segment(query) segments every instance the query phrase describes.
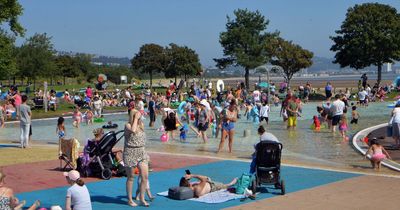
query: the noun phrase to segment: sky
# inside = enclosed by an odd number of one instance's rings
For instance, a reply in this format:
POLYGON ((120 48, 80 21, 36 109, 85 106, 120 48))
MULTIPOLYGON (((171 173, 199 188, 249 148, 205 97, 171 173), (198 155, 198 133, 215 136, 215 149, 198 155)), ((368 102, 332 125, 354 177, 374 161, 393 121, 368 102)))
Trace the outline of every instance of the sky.
MULTIPOLYGON (((328 37, 335 35, 335 30, 338 30, 345 17, 348 8, 367 2, 377 2, 390 5, 400 11, 400 0, 392 0, 369 1, 361 0, 117 0, 36 0, 19 0, 24 9, 20 22, 26 30, 26 37, 30 37, 36 33, 46 33, 52 37, 52 41, 56 50, 87 53, 101 55, 132 58, 143 44, 154 43, 165 46, 171 43, 187 46, 198 53, 203 67, 214 67, 213 58, 219 58, 223 56, 223 50, 219 42, 219 34, 226 30, 227 16, 234 17, 233 12, 237 9, 259 10, 269 21, 267 32, 279 31, 282 38, 292 41, 313 52, 315 56, 332 58, 335 54, 329 50, 333 43, 328 37)), ((25 38, 17 38, 17 44, 22 44, 25 38)))

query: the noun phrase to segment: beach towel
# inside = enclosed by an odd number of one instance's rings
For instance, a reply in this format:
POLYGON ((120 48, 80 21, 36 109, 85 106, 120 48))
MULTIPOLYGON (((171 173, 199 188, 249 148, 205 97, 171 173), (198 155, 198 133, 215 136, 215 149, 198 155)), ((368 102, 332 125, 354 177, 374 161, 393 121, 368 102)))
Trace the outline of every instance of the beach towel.
MULTIPOLYGON (((226 202, 232 200, 239 199, 244 197, 244 195, 240 195, 233 193, 232 193, 225 189, 221 189, 223 190, 216 191, 211 193, 209 193, 198 198, 196 198, 188 199, 188 200, 200 202, 213 204, 226 202)), ((160 196, 168 197, 168 191, 164 191, 156 194, 160 196)))

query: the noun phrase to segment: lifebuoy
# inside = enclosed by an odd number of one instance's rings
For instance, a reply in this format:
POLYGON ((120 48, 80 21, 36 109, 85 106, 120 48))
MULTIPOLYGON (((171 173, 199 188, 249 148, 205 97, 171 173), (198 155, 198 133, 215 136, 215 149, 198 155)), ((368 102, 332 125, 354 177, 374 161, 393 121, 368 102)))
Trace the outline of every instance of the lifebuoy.
POLYGON ((182 101, 184 102, 181 102, 179 106, 177 112, 178 110, 178 114, 183 114, 185 111, 185 109, 184 109, 186 105, 186 101, 182 101))

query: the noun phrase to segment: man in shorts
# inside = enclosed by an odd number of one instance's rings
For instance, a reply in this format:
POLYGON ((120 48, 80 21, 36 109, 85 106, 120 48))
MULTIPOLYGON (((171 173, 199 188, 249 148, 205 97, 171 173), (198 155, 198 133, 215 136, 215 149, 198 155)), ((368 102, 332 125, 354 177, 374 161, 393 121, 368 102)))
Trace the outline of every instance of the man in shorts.
POLYGON ((331 129, 332 127, 332 132, 335 132, 336 126, 337 125, 338 125, 342 115, 345 108, 345 104, 341 99, 341 95, 337 94, 336 93, 335 98, 336 99, 332 104, 330 110, 332 114, 332 124, 331 129))
POLYGON ((225 184, 218 182, 212 181, 209 177, 201 175, 189 174, 185 174, 185 176, 180 179, 180 183, 179 186, 183 187, 187 187, 191 188, 194 192, 194 197, 199 197, 209 193, 223 189, 226 189, 232 186, 237 183, 237 178, 234 178, 230 183, 226 184, 225 184), (194 178, 199 180, 201 182, 191 183, 189 182, 190 178, 194 178))

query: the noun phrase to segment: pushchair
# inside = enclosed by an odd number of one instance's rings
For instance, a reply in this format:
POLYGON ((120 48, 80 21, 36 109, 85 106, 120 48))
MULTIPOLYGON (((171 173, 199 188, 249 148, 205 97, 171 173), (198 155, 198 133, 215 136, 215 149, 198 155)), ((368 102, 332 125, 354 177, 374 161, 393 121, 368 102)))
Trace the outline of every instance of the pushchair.
POLYGON ((113 148, 123 136, 123 130, 117 132, 111 131, 103 135, 99 143, 90 147, 87 152, 89 156, 88 160, 85 164, 82 160, 78 162, 78 170, 85 176, 91 175, 100 177, 107 180, 111 178, 112 174, 112 171, 116 169, 112 151, 113 148))
POLYGON ((274 185, 275 189, 280 189, 283 196, 285 193, 285 184, 284 180, 280 178, 280 170, 281 160, 282 144, 277 142, 267 141, 260 141, 256 146, 256 167, 255 176, 252 182, 251 187, 253 193, 256 193, 258 187, 260 187, 263 185, 274 185))

